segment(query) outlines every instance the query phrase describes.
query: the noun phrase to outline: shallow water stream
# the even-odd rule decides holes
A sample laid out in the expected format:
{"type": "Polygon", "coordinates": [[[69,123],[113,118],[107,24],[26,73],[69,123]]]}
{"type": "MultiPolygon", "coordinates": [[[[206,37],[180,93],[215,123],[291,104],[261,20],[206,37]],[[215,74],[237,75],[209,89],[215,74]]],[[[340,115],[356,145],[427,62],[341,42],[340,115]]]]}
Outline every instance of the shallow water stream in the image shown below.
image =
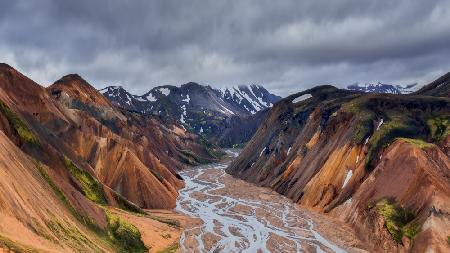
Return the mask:
{"type": "MultiPolygon", "coordinates": [[[[324,238],[320,233],[315,230],[315,224],[306,211],[302,210],[299,206],[283,196],[268,189],[256,186],[234,178],[224,172],[229,162],[224,162],[190,169],[181,173],[187,186],[180,191],[180,195],[177,201],[177,211],[197,219],[187,226],[180,239],[180,246],[183,252],[346,252],[334,243],[324,238]]],[[[233,157],[237,156],[237,151],[228,151],[233,157]]]]}

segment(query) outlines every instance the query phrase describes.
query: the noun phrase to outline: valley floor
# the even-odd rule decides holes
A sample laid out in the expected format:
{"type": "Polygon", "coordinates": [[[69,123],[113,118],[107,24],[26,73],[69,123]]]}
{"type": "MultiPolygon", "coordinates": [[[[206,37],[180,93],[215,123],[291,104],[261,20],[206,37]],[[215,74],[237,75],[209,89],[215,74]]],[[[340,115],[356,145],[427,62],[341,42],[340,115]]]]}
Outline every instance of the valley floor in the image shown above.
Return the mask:
{"type": "Polygon", "coordinates": [[[183,252],[365,252],[364,248],[352,229],[343,223],[322,215],[310,212],[302,208],[283,196],[267,188],[258,187],[233,177],[225,173],[228,162],[214,164],[198,167],[182,172],[186,185],[181,191],[177,203],[177,211],[194,218],[194,222],[187,223],[180,240],[180,247],[183,252]]]}

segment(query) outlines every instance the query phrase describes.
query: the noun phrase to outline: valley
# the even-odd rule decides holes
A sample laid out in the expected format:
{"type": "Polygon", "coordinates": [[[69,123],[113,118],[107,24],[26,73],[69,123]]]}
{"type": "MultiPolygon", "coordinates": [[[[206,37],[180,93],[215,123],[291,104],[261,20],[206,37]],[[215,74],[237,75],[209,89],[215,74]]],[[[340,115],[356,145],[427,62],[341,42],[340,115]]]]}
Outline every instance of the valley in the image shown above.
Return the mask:
{"type": "Polygon", "coordinates": [[[307,210],[298,206],[290,200],[267,188],[255,186],[226,174],[224,170],[237,155],[238,150],[227,150],[227,154],[231,157],[226,161],[192,168],[182,172],[181,174],[185,180],[185,187],[180,192],[177,202],[176,211],[194,218],[185,228],[180,240],[180,246],[183,252],[365,252],[361,243],[357,238],[354,231],[343,223],[318,214],[314,214],[307,210]]]}

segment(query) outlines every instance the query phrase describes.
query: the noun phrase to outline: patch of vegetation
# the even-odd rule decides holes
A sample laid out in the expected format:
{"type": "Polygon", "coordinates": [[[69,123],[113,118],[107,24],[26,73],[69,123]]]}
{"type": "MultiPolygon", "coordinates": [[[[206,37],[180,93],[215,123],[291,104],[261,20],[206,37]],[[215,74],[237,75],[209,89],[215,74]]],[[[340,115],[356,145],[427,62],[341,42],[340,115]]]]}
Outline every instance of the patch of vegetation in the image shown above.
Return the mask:
{"type": "Polygon", "coordinates": [[[199,156],[192,151],[190,150],[179,150],[180,154],[180,158],[181,158],[183,162],[191,165],[206,164],[210,163],[211,161],[202,157],[199,156]]]}
{"type": "Polygon", "coordinates": [[[103,189],[103,187],[100,182],[99,182],[92,176],[87,172],[78,168],[68,157],[64,156],[64,163],[66,167],[77,180],[81,185],[83,189],[83,194],[90,200],[103,205],[107,204],[107,203],[103,189]]]}
{"type": "MultiPolygon", "coordinates": [[[[223,157],[226,153],[217,148],[217,147],[207,140],[205,136],[204,135],[200,135],[200,141],[199,139],[200,144],[204,147],[210,156],[215,159],[219,159],[223,157]]],[[[210,160],[209,162],[211,162],[210,160]]]]}
{"type": "Polygon", "coordinates": [[[35,135],[21,119],[2,101],[0,101],[0,111],[7,119],[10,125],[15,131],[21,140],[22,141],[31,145],[35,146],[39,146],[39,141],[37,137],[35,135]]]}
{"type": "Polygon", "coordinates": [[[429,127],[431,135],[431,139],[434,141],[440,141],[444,139],[449,135],[450,135],[450,116],[446,115],[448,116],[438,117],[432,117],[428,118],[426,122],[428,127],[429,127]]]}
{"type": "Polygon", "coordinates": [[[44,179],[49,185],[52,189],[55,194],[69,211],[70,211],[71,214],[81,222],[85,224],[89,227],[95,229],[93,230],[98,230],[98,226],[97,225],[92,218],[84,216],[80,214],[79,214],[56,184],[55,184],[51,178],[47,173],[44,168],[40,163],[37,163],[37,167],[41,175],[44,179]]]}
{"type": "Polygon", "coordinates": [[[447,241],[450,246],[450,236],[447,236],[447,241]]]}
{"type": "Polygon", "coordinates": [[[168,247],[162,250],[156,252],[159,253],[175,253],[179,248],[179,243],[177,242],[172,243],[169,247],[168,247]]]}
{"type": "Polygon", "coordinates": [[[372,169],[380,150],[388,147],[397,137],[418,138],[423,137],[418,130],[416,126],[417,123],[409,119],[409,117],[403,116],[398,116],[388,119],[381,125],[379,129],[375,131],[369,141],[369,149],[366,157],[365,162],[366,169],[372,169]]]}
{"type": "Polygon", "coordinates": [[[5,248],[8,250],[12,252],[21,253],[40,253],[41,251],[34,249],[30,247],[14,241],[4,236],[0,235],[0,250],[1,248],[5,248]]]}
{"type": "Polygon", "coordinates": [[[415,215],[411,212],[401,207],[392,200],[385,199],[381,199],[376,205],[378,213],[383,216],[387,230],[388,230],[394,240],[401,244],[402,240],[402,236],[406,236],[412,240],[416,234],[420,232],[420,225],[413,222],[415,215]]]}
{"type": "Polygon", "coordinates": [[[75,249],[80,252],[85,251],[88,249],[93,252],[103,252],[99,247],[85,236],[77,227],[67,224],[66,224],[56,219],[46,222],[47,227],[57,236],[59,240],[65,241],[71,248],[75,249]]]}
{"type": "Polygon", "coordinates": [[[138,214],[146,214],[142,209],[133,203],[127,200],[119,194],[115,193],[114,195],[114,199],[116,200],[118,204],[120,209],[138,214]]]}
{"type": "Polygon", "coordinates": [[[215,159],[221,159],[226,153],[220,150],[221,149],[211,148],[206,148],[206,150],[210,156],[214,158],[215,159]]]}
{"type": "Polygon", "coordinates": [[[132,253],[146,252],[148,251],[141,239],[141,234],[139,230],[133,225],[121,219],[117,216],[111,213],[106,211],[108,226],[107,234],[108,238],[113,244],[119,248],[119,252],[134,252],[132,253]]]}
{"type": "MultiPolygon", "coordinates": [[[[62,192],[49,176],[42,165],[38,164],[39,171],[58,197],[73,215],[73,216],[86,225],[101,238],[104,238],[105,242],[118,249],[119,252],[148,252],[141,240],[141,236],[139,230],[134,226],[122,220],[117,216],[105,211],[105,214],[107,218],[108,226],[106,231],[100,229],[93,219],[79,214],[62,192]]],[[[90,245],[91,249],[99,248],[90,241],[76,228],[67,226],[58,221],[54,220],[47,223],[47,226],[60,238],[67,240],[73,247],[78,248],[84,245],[90,245]]],[[[129,203],[124,198],[122,201],[118,201],[119,205],[123,205],[128,209],[143,212],[143,211],[129,203]]]]}
{"type": "MultiPolygon", "coordinates": [[[[384,94],[383,96],[377,95],[366,95],[355,99],[346,103],[342,106],[343,111],[350,112],[353,116],[355,121],[353,125],[353,143],[358,144],[363,144],[368,139],[368,151],[365,161],[365,166],[367,170],[371,170],[375,165],[382,150],[390,145],[395,139],[400,137],[414,139],[426,140],[426,142],[435,142],[441,140],[450,133],[449,126],[450,116],[448,113],[448,103],[445,99],[408,96],[400,96],[384,94]],[[376,122],[380,122],[381,118],[385,121],[377,130],[376,122]]],[[[419,141],[410,141],[424,148],[425,144],[419,141]]]]}
{"type": "Polygon", "coordinates": [[[357,144],[363,144],[373,130],[373,122],[377,116],[371,111],[366,109],[363,104],[357,101],[352,101],[344,105],[344,110],[353,114],[356,118],[356,122],[355,126],[353,130],[354,131],[353,138],[353,142],[357,144]]]}
{"type": "Polygon", "coordinates": [[[434,146],[434,144],[430,143],[424,141],[419,139],[403,138],[397,138],[406,142],[414,145],[417,146],[422,149],[427,148],[434,146]]]}

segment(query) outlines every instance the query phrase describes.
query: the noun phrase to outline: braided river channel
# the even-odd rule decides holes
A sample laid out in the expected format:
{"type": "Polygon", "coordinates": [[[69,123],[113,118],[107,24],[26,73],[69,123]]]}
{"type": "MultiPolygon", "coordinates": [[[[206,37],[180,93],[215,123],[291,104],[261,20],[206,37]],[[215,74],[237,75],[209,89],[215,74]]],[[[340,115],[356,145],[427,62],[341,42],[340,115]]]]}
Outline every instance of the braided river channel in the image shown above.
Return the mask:
{"type": "MultiPolygon", "coordinates": [[[[181,252],[333,252],[348,252],[343,246],[328,239],[316,229],[316,219],[311,218],[311,213],[305,210],[287,198],[267,188],[259,187],[235,178],[224,172],[230,161],[212,164],[191,168],[181,173],[186,185],[180,192],[177,202],[176,210],[192,218],[192,222],[187,225],[180,239],[181,252]]],[[[236,157],[239,151],[227,150],[231,157],[236,157]]],[[[338,225],[330,224],[330,226],[340,227],[338,225]]],[[[346,234],[346,230],[338,232],[346,234]]]]}

